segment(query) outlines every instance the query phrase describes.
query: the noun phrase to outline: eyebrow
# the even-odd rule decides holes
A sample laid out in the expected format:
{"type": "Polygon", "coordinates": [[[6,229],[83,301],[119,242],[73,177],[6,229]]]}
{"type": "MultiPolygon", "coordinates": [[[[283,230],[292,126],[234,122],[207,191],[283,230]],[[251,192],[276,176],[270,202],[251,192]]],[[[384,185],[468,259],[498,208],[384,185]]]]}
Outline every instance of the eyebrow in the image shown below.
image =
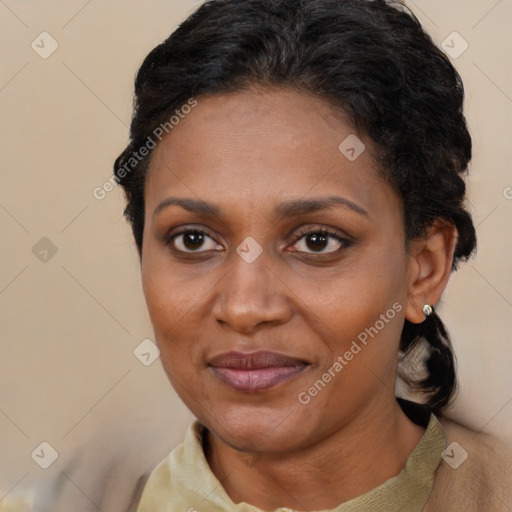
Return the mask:
{"type": "MultiPolygon", "coordinates": [[[[287,218],[315,212],[326,209],[331,209],[337,206],[342,206],[351,210],[361,215],[368,217],[368,212],[363,208],[352,201],[342,197],[336,196],[331,196],[322,198],[289,200],[278,205],[274,208],[274,214],[279,217],[287,218]]],[[[168,197],[158,204],[153,213],[153,218],[157,216],[162,210],[172,205],[177,205],[190,212],[205,216],[221,216],[221,211],[218,206],[199,199],[168,197]]]]}
{"type": "Polygon", "coordinates": [[[276,215],[287,218],[288,217],[299,216],[304,214],[311,213],[321,210],[327,209],[331,209],[337,206],[342,206],[348,208],[361,215],[368,216],[368,212],[363,208],[352,201],[342,197],[336,196],[331,196],[323,198],[305,199],[293,200],[282,203],[275,208],[276,215]]]}

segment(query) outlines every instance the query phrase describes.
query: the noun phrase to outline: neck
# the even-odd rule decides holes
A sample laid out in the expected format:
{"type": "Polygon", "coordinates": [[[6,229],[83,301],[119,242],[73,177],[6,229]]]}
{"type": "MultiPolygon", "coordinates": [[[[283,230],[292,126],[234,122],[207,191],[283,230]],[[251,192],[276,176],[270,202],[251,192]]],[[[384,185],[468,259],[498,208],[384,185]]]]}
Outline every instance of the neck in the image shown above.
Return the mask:
{"type": "Polygon", "coordinates": [[[252,454],[242,453],[228,446],[208,431],[206,456],[213,472],[231,499],[235,503],[245,502],[267,511],[282,507],[303,510],[331,509],[372,489],[398,474],[404,467],[409,456],[426,430],[411,422],[394,399],[386,408],[367,407],[356,419],[318,444],[286,455],[268,453],[252,454]]]}

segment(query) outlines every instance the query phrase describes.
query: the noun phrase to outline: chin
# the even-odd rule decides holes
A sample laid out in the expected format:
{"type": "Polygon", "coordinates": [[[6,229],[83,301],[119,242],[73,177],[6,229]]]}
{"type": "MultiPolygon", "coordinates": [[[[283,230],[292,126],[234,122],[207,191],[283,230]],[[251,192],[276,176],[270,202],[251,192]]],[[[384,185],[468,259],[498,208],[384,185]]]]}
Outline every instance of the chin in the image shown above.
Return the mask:
{"type": "Polygon", "coordinates": [[[300,447],[301,441],[307,437],[308,427],[304,419],[294,411],[284,408],[278,410],[274,409],[265,409],[240,406],[232,406],[219,413],[217,412],[214,417],[208,416],[198,417],[199,421],[224,443],[237,451],[255,453],[280,453],[292,451],[300,447]]]}

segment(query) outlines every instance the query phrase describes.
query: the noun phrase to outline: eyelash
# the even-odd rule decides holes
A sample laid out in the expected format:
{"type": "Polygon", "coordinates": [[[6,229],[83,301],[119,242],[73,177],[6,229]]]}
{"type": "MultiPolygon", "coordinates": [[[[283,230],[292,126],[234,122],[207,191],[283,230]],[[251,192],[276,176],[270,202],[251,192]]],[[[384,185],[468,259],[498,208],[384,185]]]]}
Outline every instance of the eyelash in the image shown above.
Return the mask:
{"type": "MultiPolygon", "coordinates": [[[[315,256],[320,256],[331,255],[339,253],[342,249],[346,249],[352,245],[352,241],[342,236],[338,233],[325,228],[320,228],[316,229],[310,229],[304,232],[297,234],[290,246],[295,246],[300,241],[310,235],[314,235],[327,236],[334,239],[340,243],[341,247],[334,251],[324,253],[320,252],[317,253],[313,252],[297,251],[297,252],[315,256]]],[[[205,230],[193,228],[184,228],[178,232],[174,233],[166,238],[163,243],[167,246],[171,246],[172,251],[182,255],[191,255],[209,252],[204,250],[192,251],[183,251],[172,247],[173,242],[178,236],[186,234],[202,234],[215,241],[213,237],[205,230]]]]}
{"type": "MultiPolygon", "coordinates": [[[[292,246],[296,245],[298,242],[309,235],[317,235],[326,236],[334,239],[340,243],[340,247],[336,250],[331,252],[321,253],[316,253],[320,256],[325,255],[331,255],[339,253],[342,249],[346,249],[352,245],[352,241],[342,236],[338,233],[330,230],[326,228],[319,228],[317,229],[309,229],[304,232],[300,232],[296,235],[294,240],[292,246]]],[[[304,254],[315,255],[315,251],[314,252],[304,254]]],[[[297,252],[303,252],[302,250],[297,252]]]]}

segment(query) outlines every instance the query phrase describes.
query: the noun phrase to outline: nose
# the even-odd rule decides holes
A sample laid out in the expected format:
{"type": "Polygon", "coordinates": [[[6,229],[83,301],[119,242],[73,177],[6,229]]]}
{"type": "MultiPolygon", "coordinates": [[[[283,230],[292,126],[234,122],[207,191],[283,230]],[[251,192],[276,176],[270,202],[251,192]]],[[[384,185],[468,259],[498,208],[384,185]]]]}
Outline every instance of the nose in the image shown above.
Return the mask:
{"type": "Polygon", "coordinates": [[[287,293],[290,293],[288,288],[270,266],[269,260],[262,253],[253,263],[248,263],[235,253],[231,257],[230,269],[218,285],[218,292],[213,309],[214,318],[220,323],[239,333],[249,334],[258,330],[263,326],[280,325],[288,322],[293,313],[287,293]]]}

